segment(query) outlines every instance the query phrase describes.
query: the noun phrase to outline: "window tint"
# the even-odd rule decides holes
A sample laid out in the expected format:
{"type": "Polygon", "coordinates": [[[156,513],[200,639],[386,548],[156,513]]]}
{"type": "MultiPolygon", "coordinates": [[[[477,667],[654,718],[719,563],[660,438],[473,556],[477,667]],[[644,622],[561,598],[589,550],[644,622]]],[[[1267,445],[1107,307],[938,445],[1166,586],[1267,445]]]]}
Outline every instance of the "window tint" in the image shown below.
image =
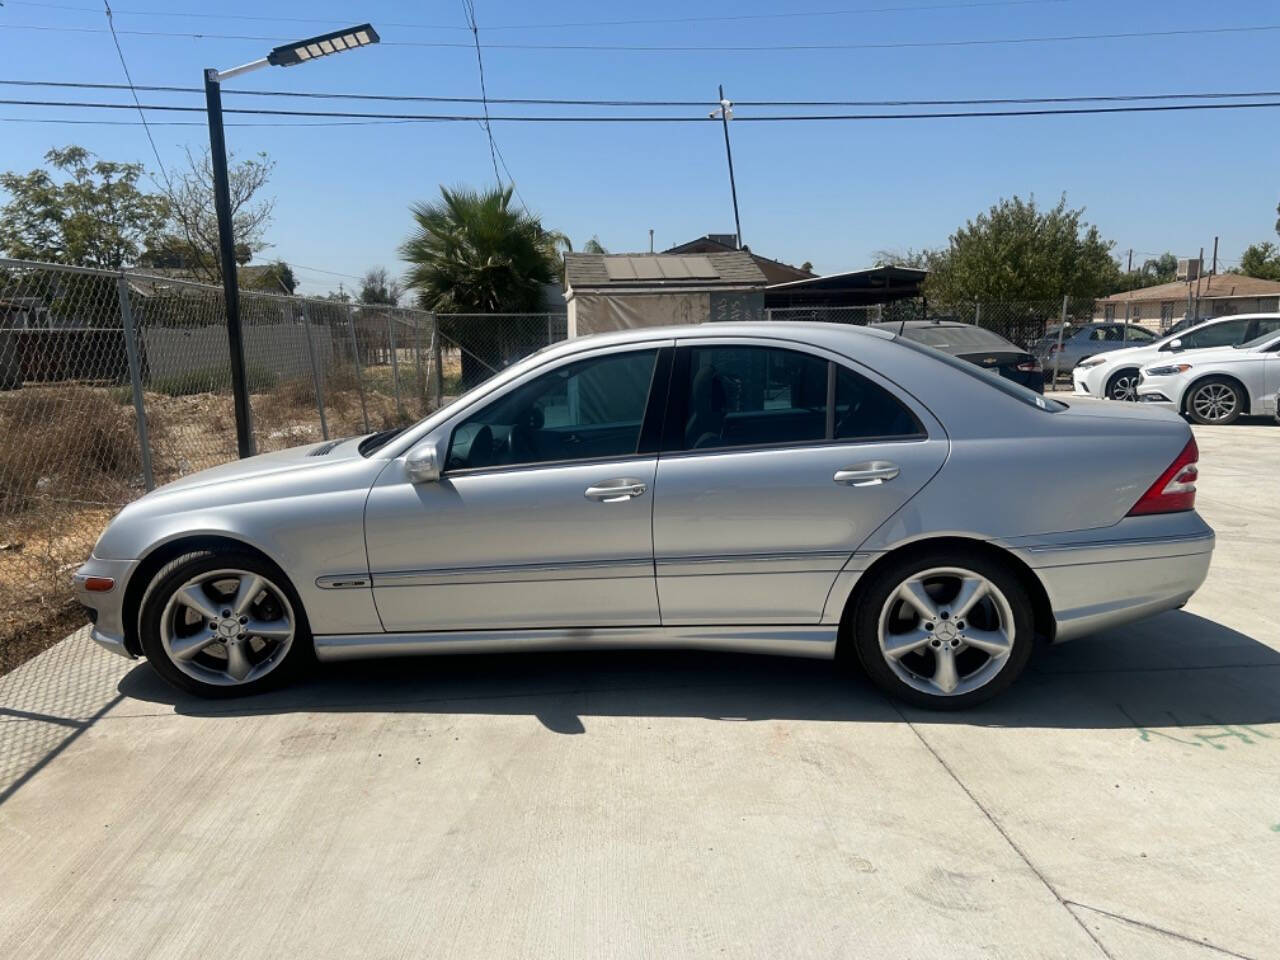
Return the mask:
{"type": "Polygon", "coordinates": [[[1142,327],[1130,326],[1127,332],[1127,340],[1130,342],[1150,342],[1156,340],[1156,334],[1145,328],[1142,327]]]}
{"type": "Polygon", "coordinates": [[[515,388],[466,419],[453,432],[446,466],[449,470],[625,456],[636,452],[657,353],[656,349],[585,359],[559,368],[515,388]]]}
{"type": "Polygon", "coordinates": [[[1089,332],[1088,339],[1092,341],[1116,340],[1120,339],[1120,332],[1116,327],[1103,326],[1095,328],[1089,332]]]}
{"type": "Polygon", "coordinates": [[[1256,335],[1260,337],[1280,332],[1280,318],[1262,318],[1257,321],[1256,330],[1256,335]]]}
{"type": "Polygon", "coordinates": [[[690,347],[687,379],[672,386],[683,391],[687,406],[683,434],[683,450],[823,440],[826,436],[827,360],[790,350],[750,346],[690,347]]]}
{"type": "Polygon", "coordinates": [[[835,439],[863,439],[893,437],[922,436],[925,432],[914,416],[889,392],[861,375],[843,367],[837,366],[835,401],[836,405],[834,435],[835,439]]]}
{"type": "Polygon", "coordinates": [[[953,354],[965,352],[969,350],[1000,350],[1019,349],[1002,337],[986,329],[972,325],[939,325],[908,328],[904,331],[903,336],[953,354]]]}
{"type": "Polygon", "coordinates": [[[1243,341],[1248,325],[1248,321],[1230,321],[1209,326],[1182,336],[1182,345],[1184,349],[1194,349],[1233,345],[1243,341]]]}

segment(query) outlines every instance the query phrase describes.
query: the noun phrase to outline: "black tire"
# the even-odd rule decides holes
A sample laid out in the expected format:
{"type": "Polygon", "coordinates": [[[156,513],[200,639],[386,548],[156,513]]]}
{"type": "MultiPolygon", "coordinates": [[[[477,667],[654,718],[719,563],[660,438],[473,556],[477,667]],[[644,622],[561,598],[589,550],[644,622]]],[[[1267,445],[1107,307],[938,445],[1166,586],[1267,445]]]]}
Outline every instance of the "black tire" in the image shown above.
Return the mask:
{"type": "Polygon", "coordinates": [[[1127,368],[1115,372],[1107,381],[1104,393],[1105,398],[1120,401],[1137,401],[1136,389],[1139,372],[1136,368],[1127,368]],[[1133,383],[1132,389],[1127,396],[1117,396],[1121,381],[1126,378],[1132,378],[1133,383]]]}
{"type": "Polygon", "coordinates": [[[154,669],[169,683],[189,693],[208,698],[227,698],[253,695],[279,686],[295,678],[314,661],[314,648],[306,615],[299,597],[289,580],[279,568],[252,554],[232,550],[215,552],[203,550],[185,554],[170,562],[154,576],[142,599],[139,616],[139,633],[142,650],[154,669]],[[284,595],[292,609],[294,634],[286,653],[264,676],[233,685],[204,682],[179,669],[166,651],[161,636],[161,624],[165,609],[175,592],[190,580],[203,574],[229,569],[256,574],[266,579],[284,595]]]}
{"type": "Polygon", "coordinates": [[[841,644],[851,649],[866,674],[879,689],[895,698],[923,708],[948,711],[964,709],[991,699],[1009,687],[1027,666],[1034,646],[1034,618],[1031,600],[1021,581],[1008,565],[978,550],[945,548],[910,553],[874,571],[869,579],[859,585],[841,644]],[[879,635],[881,612],[902,583],[913,575],[938,568],[960,568],[986,578],[1003,594],[1012,612],[1014,631],[1011,649],[1002,667],[983,685],[972,691],[948,695],[926,693],[906,683],[889,666],[881,650],[879,635]]]}
{"type": "Polygon", "coordinates": [[[1238,384],[1228,378],[1222,377],[1209,377],[1195,383],[1187,392],[1184,402],[1184,410],[1187,416],[1196,423],[1208,425],[1228,425],[1234,423],[1244,413],[1245,397],[1238,384]],[[1234,398],[1233,405],[1229,413],[1218,416],[1203,413],[1197,409],[1199,400],[1206,397],[1210,390],[1220,391],[1225,387],[1234,398]]]}

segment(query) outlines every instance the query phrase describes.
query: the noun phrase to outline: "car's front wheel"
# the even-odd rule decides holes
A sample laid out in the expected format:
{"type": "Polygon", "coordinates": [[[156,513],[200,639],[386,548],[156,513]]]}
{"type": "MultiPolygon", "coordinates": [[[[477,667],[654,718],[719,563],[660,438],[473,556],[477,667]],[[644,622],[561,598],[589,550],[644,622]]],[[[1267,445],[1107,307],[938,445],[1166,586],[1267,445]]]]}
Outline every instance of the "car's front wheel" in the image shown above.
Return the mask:
{"type": "Polygon", "coordinates": [[[1134,401],[1138,400],[1137,389],[1139,378],[1139,372],[1135,369],[1126,369],[1117,372],[1110,377],[1106,386],[1106,398],[1121,401],[1134,401]]]}
{"type": "Polygon", "coordinates": [[[1007,566],[977,551],[938,551],[903,558],[876,571],[860,591],[852,616],[850,641],[867,675],[885,692],[916,705],[936,709],[960,709],[989,699],[1008,687],[1027,665],[1033,646],[1033,611],[1027,591],[1007,566]]]}
{"type": "Polygon", "coordinates": [[[1244,401],[1243,394],[1236,384],[1224,378],[1211,378],[1195,385],[1187,397],[1186,410],[1191,419],[1200,424],[1225,425],[1233,423],[1243,413],[1244,401]]]}
{"type": "Polygon", "coordinates": [[[180,688],[200,696],[221,697],[255,694],[284,681],[309,659],[310,633],[300,600],[280,570],[249,553],[197,551],[175,559],[155,575],[142,601],[139,620],[141,646],[149,661],[166,680],[180,688]]]}

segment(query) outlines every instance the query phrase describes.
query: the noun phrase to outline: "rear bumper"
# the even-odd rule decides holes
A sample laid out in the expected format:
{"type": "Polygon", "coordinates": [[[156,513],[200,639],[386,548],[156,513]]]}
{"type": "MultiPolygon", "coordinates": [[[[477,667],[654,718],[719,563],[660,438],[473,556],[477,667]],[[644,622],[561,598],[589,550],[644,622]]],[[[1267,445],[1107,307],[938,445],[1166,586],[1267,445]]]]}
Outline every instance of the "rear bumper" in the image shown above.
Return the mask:
{"type": "Polygon", "coordinates": [[[1202,584],[1208,572],[1216,535],[1193,510],[1184,513],[1128,518],[1110,529],[1061,536],[1057,541],[1025,545],[1016,551],[1036,573],[1047,592],[1056,624],[1055,641],[1062,641],[1103,630],[1183,605],[1202,584]]]}

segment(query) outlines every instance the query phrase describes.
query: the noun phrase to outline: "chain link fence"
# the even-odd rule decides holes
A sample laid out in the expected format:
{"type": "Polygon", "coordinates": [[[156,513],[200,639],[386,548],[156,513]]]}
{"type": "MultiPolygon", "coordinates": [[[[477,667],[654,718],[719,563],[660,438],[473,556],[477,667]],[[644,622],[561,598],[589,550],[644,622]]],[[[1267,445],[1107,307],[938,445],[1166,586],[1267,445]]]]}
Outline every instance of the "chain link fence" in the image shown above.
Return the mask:
{"type": "MultiPolygon", "coordinates": [[[[0,674],[25,658],[27,650],[59,638],[80,619],[71,597],[70,578],[115,510],[147,490],[198,470],[236,459],[237,441],[222,287],[130,271],[112,272],[0,259],[0,674]]],[[[472,315],[441,316],[415,309],[357,304],[241,290],[241,318],[255,450],[264,452],[408,424],[515,360],[567,336],[564,314],[472,315]]]]}

